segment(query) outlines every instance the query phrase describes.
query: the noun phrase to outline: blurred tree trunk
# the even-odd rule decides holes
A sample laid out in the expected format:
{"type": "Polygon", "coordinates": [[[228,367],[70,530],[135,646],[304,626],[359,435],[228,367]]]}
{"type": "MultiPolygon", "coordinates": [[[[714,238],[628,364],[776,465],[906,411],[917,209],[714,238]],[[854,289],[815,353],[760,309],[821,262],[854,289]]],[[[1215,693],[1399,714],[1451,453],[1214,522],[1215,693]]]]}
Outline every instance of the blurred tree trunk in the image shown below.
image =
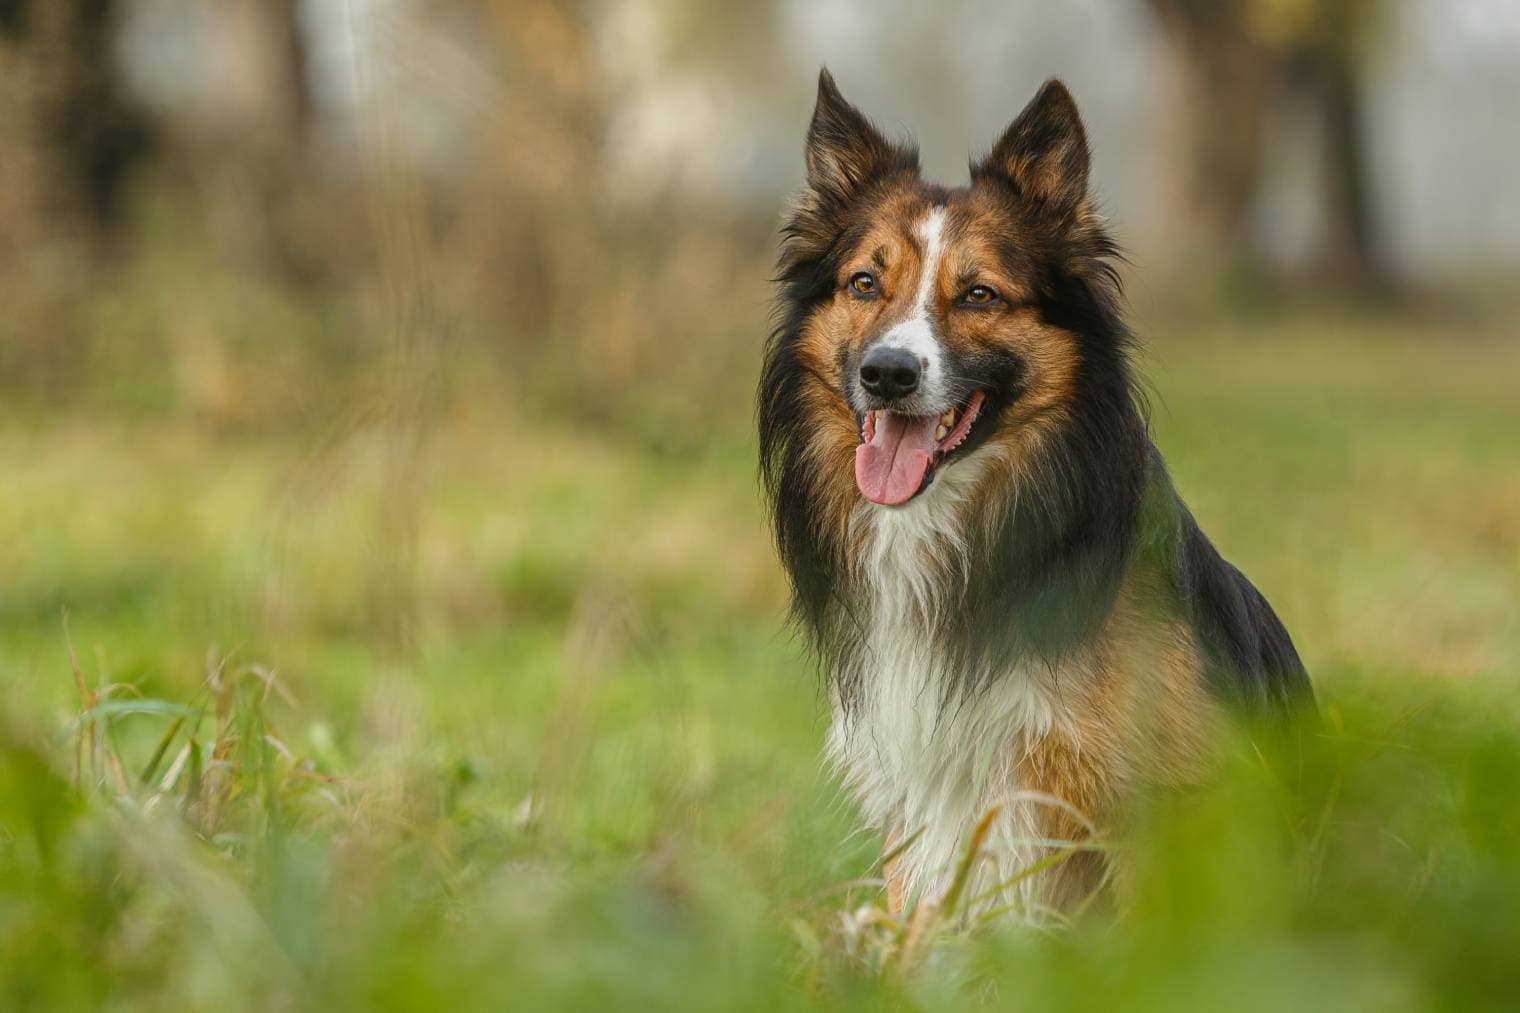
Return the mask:
{"type": "Polygon", "coordinates": [[[113,0],[0,0],[0,217],[0,382],[51,399],[75,381],[88,338],[72,312],[100,262],[116,251],[127,223],[127,192],[131,177],[149,152],[153,135],[147,113],[128,97],[113,55],[118,6],[113,0]]]}
{"type": "Polygon", "coordinates": [[[303,144],[309,132],[314,113],[314,99],[311,86],[307,38],[300,20],[301,0],[266,0],[266,9],[270,24],[270,33],[275,44],[278,69],[277,75],[288,134],[303,144]]]}
{"type": "MultiPolygon", "coordinates": [[[[1354,26],[1333,24],[1329,35],[1311,46],[1309,80],[1317,91],[1325,139],[1325,189],[1328,268],[1338,274],[1341,285],[1376,293],[1388,288],[1389,274],[1382,253],[1375,219],[1373,184],[1366,142],[1368,131],[1354,26]]],[[[1343,12],[1352,9],[1349,3],[1340,7],[1343,12]]]]}
{"type": "Polygon", "coordinates": [[[1320,237],[1322,257],[1297,267],[1304,274],[1349,290],[1382,290],[1388,282],[1376,225],[1360,70],[1365,48],[1378,25],[1381,0],[1310,0],[1292,5],[1264,0],[1148,0],[1182,67],[1187,142],[1188,200],[1193,244],[1213,254],[1226,256],[1229,268],[1256,277],[1271,276],[1252,231],[1251,207],[1260,186],[1269,112],[1290,91],[1300,94],[1314,110],[1323,136],[1319,186],[1324,217],[1320,237]]]}
{"type": "MultiPolygon", "coordinates": [[[[500,225],[482,222],[480,239],[495,246],[488,256],[501,265],[495,275],[515,280],[506,294],[521,336],[535,342],[555,337],[586,342],[602,331],[582,288],[582,265],[596,263],[606,238],[597,227],[602,219],[587,212],[586,203],[597,199],[596,178],[600,168],[606,123],[591,26],[581,6],[546,0],[494,0],[481,8],[482,25],[502,57],[503,108],[511,112],[496,123],[484,145],[486,160],[475,183],[482,195],[493,194],[507,202],[500,225]]],[[[597,344],[596,355],[616,351],[597,344]]]]}
{"type": "Polygon", "coordinates": [[[324,249],[325,237],[313,233],[313,198],[323,200],[329,194],[316,178],[318,169],[310,155],[315,105],[311,81],[309,44],[300,16],[304,0],[254,0],[253,6],[265,20],[263,32],[269,54],[267,64],[271,97],[269,135],[257,160],[262,166],[256,185],[270,225],[271,239],[280,270],[291,280],[315,286],[331,279],[335,257],[324,249]]]}
{"type": "Polygon", "coordinates": [[[216,197],[226,207],[235,200],[245,218],[233,233],[251,262],[275,272],[285,281],[314,287],[330,279],[343,255],[331,248],[323,206],[333,198],[310,152],[317,106],[311,83],[309,44],[300,16],[305,0],[220,0],[220,6],[245,51],[240,61],[248,97],[240,119],[209,135],[211,143],[189,153],[187,160],[209,179],[211,189],[233,191],[216,197]]]}
{"type": "MultiPolygon", "coordinates": [[[[1273,76],[1268,56],[1250,36],[1243,4],[1226,0],[1149,0],[1180,64],[1186,181],[1184,186],[1189,244],[1214,253],[1225,251],[1237,256],[1249,255],[1249,208],[1257,186],[1263,153],[1265,122],[1273,76]]],[[[1231,268],[1242,269],[1249,265],[1236,263],[1231,268]]]]}
{"type": "Polygon", "coordinates": [[[19,72],[27,106],[20,118],[29,138],[6,137],[6,144],[31,142],[46,173],[40,182],[53,224],[67,223],[90,239],[111,239],[122,220],[124,191],[130,173],[149,151],[151,134],[148,115],[127,94],[118,71],[113,47],[120,5],[114,0],[0,0],[0,44],[11,50],[6,62],[19,72]]]}

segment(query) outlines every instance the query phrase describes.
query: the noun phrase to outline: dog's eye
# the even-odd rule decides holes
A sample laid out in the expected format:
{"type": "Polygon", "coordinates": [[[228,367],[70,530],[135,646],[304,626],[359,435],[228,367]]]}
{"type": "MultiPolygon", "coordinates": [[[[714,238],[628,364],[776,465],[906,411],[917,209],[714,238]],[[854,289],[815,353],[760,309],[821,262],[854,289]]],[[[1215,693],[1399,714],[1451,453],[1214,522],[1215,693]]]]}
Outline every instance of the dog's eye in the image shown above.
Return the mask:
{"type": "Polygon", "coordinates": [[[877,294],[877,281],[871,273],[862,271],[851,276],[848,283],[850,289],[856,296],[867,297],[877,294]]]}
{"type": "Polygon", "coordinates": [[[997,301],[999,297],[996,291],[985,285],[975,285],[968,289],[961,297],[961,304],[969,306],[987,306],[997,301]]]}

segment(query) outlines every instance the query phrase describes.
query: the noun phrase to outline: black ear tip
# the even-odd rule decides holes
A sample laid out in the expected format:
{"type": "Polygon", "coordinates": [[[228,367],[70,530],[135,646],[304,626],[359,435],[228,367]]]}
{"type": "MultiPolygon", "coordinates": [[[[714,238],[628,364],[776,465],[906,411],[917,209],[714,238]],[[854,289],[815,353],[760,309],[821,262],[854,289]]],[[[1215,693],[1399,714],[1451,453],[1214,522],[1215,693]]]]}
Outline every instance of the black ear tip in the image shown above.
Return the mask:
{"type": "Polygon", "coordinates": [[[819,73],[817,93],[814,112],[814,123],[835,123],[858,118],[860,114],[843,95],[827,67],[822,67],[819,73]]]}
{"type": "Polygon", "coordinates": [[[818,80],[818,99],[820,103],[842,104],[844,100],[842,95],[833,76],[826,66],[820,68],[818,80]]]}
{"type": "Polygon", "coordinates": [[[1055,77],[1050,77],[1042,84],[1035,97],[1032,104],[1040,107],[1059,108],[1076,114],[1077,106],[1074,96],[1062,80],[1055,77]]]}

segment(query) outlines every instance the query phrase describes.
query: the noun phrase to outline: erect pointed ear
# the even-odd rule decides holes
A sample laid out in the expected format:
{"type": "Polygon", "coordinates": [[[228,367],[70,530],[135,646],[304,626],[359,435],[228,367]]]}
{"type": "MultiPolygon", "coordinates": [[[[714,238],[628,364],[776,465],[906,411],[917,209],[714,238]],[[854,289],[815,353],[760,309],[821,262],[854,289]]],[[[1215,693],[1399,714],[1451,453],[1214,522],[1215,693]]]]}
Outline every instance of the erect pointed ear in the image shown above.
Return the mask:
{"type": "Polygon", "coordinates": [[[1070,212],[1079,208],[1087,195],[1090,155],[1085,133],[1075,101],[1065,86],[1058,79],[1049,79],[1005,132],[985,159],[973,168],[973,178],[996,174],[1012,182],[1022,194],[1060,212],[1070,212]]]}
{"type": "Polygon", "coordinates": [[[807,135],[805,150],[809,186],[817,192],[847,197],[864,184],[894,168],[917,169],[917,151],[892,144],[870,122],[864,115],[843,97],[827,68],[820,71],[816,104],[807,135]]]}

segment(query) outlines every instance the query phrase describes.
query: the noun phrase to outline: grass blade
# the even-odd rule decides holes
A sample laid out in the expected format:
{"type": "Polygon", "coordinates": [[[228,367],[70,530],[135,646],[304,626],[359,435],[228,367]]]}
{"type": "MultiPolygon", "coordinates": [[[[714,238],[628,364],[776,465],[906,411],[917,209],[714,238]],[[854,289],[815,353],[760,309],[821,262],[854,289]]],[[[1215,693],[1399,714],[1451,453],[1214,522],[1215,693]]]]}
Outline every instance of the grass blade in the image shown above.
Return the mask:
{"type": "Polygon", "coordinates": [[[1001,806],[992,806],[983,816],[977,824],[968,842],[964,856],[958,866],[954,879],[941,904],[942,910],[947,914],[954,913],[969,880],[971,872],[993,823],[1001,811],[1001,806]]]}
{"type": "Polygon", "coordinates": [[[170,745],[186,722],[186,716],[182,715],[174,720],[159,741],[154,751],[151,755],[140,776],[140,782],[144,785],[151,783],[170,745]]]}

